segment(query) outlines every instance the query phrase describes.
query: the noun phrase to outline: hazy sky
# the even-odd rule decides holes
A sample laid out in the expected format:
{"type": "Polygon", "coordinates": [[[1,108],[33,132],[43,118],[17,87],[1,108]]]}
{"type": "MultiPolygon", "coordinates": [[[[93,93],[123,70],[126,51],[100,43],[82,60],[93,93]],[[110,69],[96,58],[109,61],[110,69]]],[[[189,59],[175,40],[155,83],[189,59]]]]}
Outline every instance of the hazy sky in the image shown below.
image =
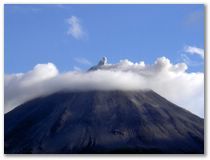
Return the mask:
{"type": "Polygon", "coordinates": [[[125,58],[135,62],[144,61],[149,64],[154,62],[156,58],[164,56],[170,59],[172,63],[185,62],[188,66],[188,71],[203,71],[204,33],[204,5],[5,5],[5,73],[10,74],[10,73],[25,72],[32,69],[36,64],[52,62],[56,65],[60,72],[82,69],[83,70],[88,68],[92,65],[97,63],[102,56],[107,56],[110,63],[116,63],[120,60],[125,58]]]}

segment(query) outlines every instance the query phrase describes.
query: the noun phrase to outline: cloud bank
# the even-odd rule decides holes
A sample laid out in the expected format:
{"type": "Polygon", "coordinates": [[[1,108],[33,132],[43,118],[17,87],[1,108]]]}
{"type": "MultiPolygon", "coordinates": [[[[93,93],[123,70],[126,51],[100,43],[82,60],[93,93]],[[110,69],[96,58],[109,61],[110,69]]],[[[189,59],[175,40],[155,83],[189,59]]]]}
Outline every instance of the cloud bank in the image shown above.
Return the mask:
{"type": "Polygon", "coordinates": [[[184,63],[173,64],[165,57],[160,57],[152,64],[146,64],[142,61],[137,63],[134,63],[126,59],[116,64],[110,64],[104,61],[93,67],[93,69],[87,72],[77,71],[71,71],[64,73],[60,73],[54,64],[50,63],[46,64],[38,64],[30,71],[26,73],[21,73],[5,75],[5,82],[4,86],[5,90],[5,112],[7,112],[19,105],[27,101],[36,97],[48,95],[61,90],[113,90],[117,89],[124,90],[128,90],[151,89],[172,102],[202,117],[204,116],[204,74],[199,72],[195,73],[187,73],[187,65],[184,63]]]}

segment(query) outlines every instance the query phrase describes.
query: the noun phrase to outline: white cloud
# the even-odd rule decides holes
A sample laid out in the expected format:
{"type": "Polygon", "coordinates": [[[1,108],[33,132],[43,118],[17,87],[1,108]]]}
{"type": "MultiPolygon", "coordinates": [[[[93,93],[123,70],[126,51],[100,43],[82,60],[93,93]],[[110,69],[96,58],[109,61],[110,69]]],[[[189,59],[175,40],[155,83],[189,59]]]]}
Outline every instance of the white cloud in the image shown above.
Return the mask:
{"type": "Polygon", "coordinates": [[[184,49],[185,52],[188,53],[192,54],[193,56],[193,54],[201,56],[203,59],[204,57],[204,49],[193,46],[185,46],[184,49]]]}
{"type": "Polygon", "coordinates": [[[85,32],[84,32],[79,19],[75,16],[71,16],[71,17],[67,19],[67,23],[69,24],[69,28],[68,29],[67,34],[72,36],[76,39],[80,39],[84,38],[85,34],[85,32]]]}
{"type": "Polygon", "coordinates": [[[26,73],[7,75],[5,77],[5,112],[6,112],[12,109],[16,106],[28,100],[41,96],[53,93],[62,90],[91,90],[95,89],[102,90],[115,90],[113,89],[128,90],[151,89],[178,105],[183,107],[200,116],[203,117],[204,113],[204,74],[199,72],[195,73],[187,73],[187,65],[184,63],[172,64],[169,59],[162,57],[156,60],[153,64],[146,64],[142,61],[138,63],[134,63],[128,60],[122,60],[116,64],[112,64],[106,63],[100,66],[98,70],[86,72],[76,71],[72,71],[65,73],[59,73],[54,65],[50,63],[48,64],[37,65],[33,70],[26,73]]]}
{"type": "Polygon", "coordinates": [[[35,66],[32,70],[26,73],[19,73],[15,74],[5,75],[4,79],[5,97],[5,112],[6,112],[10,110],[16,106],[28,100],[39,96],[43,94],[46,88],[45,89],[44,83],[49,81],[54,77],[58,76],[59,73],[55,65],[51,63],[46,63],[48,64],[39,64],[35,66]]]}
{"type": "Polygon", "coordinates": [[[75,60],[75,61],[80,64],[87,65],[91,65],[91,62],[87,59],[82,57],[78,57],[73,59],[75,60]]]}

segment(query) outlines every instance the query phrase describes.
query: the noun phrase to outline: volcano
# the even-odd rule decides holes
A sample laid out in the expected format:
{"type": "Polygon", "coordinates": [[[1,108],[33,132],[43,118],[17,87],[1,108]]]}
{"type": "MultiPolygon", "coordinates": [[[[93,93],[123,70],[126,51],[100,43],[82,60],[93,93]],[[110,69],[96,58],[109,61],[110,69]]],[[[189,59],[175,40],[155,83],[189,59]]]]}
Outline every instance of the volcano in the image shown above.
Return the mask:
{"type": "Polygon", "coordinates": [[[4,150],[6,154],[52,154],[98,153],[141,153],[146,154],[150,153],[170,154],[196,153],[200,154],[204,154],[204,120],[188,111],[170,102],[151,90],[123,91],[119,90],[107,91],[102,91],[94,90],[92,91],[65,91],[52,94],[44,97],[40,97],[27,102],[17,107],[4,115],[4,150]]]}

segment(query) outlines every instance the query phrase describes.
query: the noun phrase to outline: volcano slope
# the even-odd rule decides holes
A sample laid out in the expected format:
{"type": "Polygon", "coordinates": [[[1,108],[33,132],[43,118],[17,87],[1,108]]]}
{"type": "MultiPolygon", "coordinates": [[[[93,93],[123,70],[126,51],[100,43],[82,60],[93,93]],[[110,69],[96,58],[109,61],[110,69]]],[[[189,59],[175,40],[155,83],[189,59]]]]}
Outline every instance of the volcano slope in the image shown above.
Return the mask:
{"type": "Polygon", "coordinates": [[[17,107],[13,110],[5,114],[4,119],[4,149],[6,154],[44,154],[95,153],[159,153],[163,154],[180,153],[195,153],[204,154],[204,120],[188,111],[175,105],[151,90],[143,91],[124,91],[116,90],[114,91],[78,91],[60,92],[44,97],[36,98],[17,107]]]}

